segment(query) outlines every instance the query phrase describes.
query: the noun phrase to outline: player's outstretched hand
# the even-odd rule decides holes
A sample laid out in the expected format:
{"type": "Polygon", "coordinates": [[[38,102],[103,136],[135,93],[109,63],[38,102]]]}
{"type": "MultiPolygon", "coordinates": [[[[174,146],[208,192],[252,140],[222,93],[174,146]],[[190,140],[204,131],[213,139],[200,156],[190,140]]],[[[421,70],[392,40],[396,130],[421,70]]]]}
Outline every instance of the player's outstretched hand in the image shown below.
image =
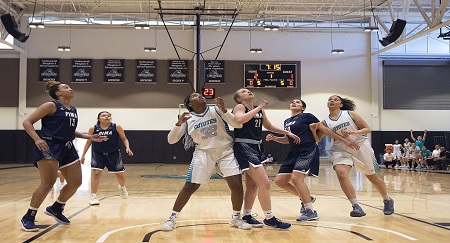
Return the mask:
{"type": "Polygon", "coordinates": [[[90,141],[91,140],[94,142],[100,142],[107,141],[108,139],[108,137],[106,136],[102,136],[98,134],[94,134],[90,137],[90,141]]]}
{"type": "Polygon", "coordinates": [[[228,112],[227,111],[224,105],[224,102],[222,98],[221,97],[217,97],[216,99],[215,97],[215,102],[217,107],[224,113],[228,112]]]}

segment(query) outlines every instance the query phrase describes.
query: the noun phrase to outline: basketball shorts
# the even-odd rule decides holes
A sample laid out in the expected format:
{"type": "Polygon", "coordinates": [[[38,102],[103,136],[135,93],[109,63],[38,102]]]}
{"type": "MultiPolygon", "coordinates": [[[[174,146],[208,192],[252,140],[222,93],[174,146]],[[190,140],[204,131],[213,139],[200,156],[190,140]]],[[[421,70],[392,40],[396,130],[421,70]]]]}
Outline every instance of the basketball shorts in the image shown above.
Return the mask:
{"type": "Polygon", "coordinates": [[[253,167],[258,167],[262,166],[261,160],[263,162],[264,150],[263,144],[254,144],[238,142],[235,142],[233,146],[234,148],[234,153],[239,164],[240,170],[245,171],[249,169],[249,164],[252,164],[253,167]]]}
{"type": "Polygon", "coordinates": [[[307,144],[303,144],[292,149],[289,152],[286,159],[285,159],[278,172],[278,174],[290,174],[294,171],[299,172],[305,174],[309,174],[313,176],[318,176],[320,160],[320,156],[318,147],[316,143],[309,143],[307,144]]]}
{"type": "Polygon", "coordinates": [[[91,167],[93,169],[102,170],[106,167],[108,171],[108,172],[112,173],[123,172],[125,171],[122,159],[120,150],[118,150],[113,152],[107,153],[99,153],[93,152],[92,156],[91,167]]]}
{"type": "Polygon", "coordinates": [[[212,174],[214,173],[216,165],[217,164],[224,177],[228,177],[241,174],[239,167],[233,152],[233,148],[230,146],[226,148],[210,149],[207,150],[195,149],[191,163],[188,171],[187,176],[186,182],[190,183],[203,184],[208,183],[212,174]]]}
{"type": "Polygon", "coordinates": [[[34,155],[35,157],[35,161],[34,165],[38,168],[38,162],[41,160],[57,160],[59,164],[59,168],[63,168],[73,164],[77,162],[79,158],[78,154],[72,141],[63,142],[59,142],[48,140],[44,140],[47,144],[50,150],[46,151],[42,151],[35,147],[35,151],[34,155]]]}
{"type": "Polygon", "coordinates": [[[337,149],[333,148],[330,150],[331,158],[333,166],[342,164],[346,165],[355,166],[356,170],[366,175],[370,175],[375,174],[379,167],[372,148],[367,140],[359,144],[360,148],[359,150],[354,149],[350,148],[341,148],[337,149]]]}

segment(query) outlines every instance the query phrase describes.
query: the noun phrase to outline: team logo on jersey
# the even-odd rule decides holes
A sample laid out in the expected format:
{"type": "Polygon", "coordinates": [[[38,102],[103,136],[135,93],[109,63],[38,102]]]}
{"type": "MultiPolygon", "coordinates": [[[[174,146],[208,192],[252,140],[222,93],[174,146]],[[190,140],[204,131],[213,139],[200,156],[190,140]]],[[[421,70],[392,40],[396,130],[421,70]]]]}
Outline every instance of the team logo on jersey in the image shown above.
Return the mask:
{"type": "Polygon", "coordinates": [[[77,118],[77,114],[73,112],[65,112],[65,116],[68,117],[77,118]]]}
{"type": "Polygon", "coordinates": [[[201,122],[195,125],[194,124],[194,129],[200,128],[211,124],[217,123],[217,119],[215,118],[213,118],[206,121],[202,122],[201,122]]]}
{"type": "Polygon", "coordinates": [[[262,118],[262,113],[259,113],[255,114],[253,118],[258,118],[256,119],[261,118],[262,118]]]}
{"type": "Polygon", "coordinates": [[[349,122],[346,122],[342,123],[334,127],[333,126],[333,131],[336,131],[348,126],[350,126],[350,123],[349,122]]]}
{"type": "Polygon", "coordinates": [[[112,135],[112,131],[101,131],[97,133],[102,136],[107,136],[112,135]]]}

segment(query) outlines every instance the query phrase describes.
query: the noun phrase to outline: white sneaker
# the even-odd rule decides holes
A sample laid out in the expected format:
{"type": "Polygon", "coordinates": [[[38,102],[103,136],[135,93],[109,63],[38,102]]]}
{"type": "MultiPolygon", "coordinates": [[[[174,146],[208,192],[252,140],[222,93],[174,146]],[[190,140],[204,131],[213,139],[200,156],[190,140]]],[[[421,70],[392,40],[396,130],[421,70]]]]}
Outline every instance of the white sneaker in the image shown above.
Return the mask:
{"type": "Polygon", "coordinates": [[[241,216],[232,216],[232,218],[230,222],[229,223],[230,226],[235,227],[239,229],[248,230],[249,230],[253,227],[251,225],[243,221],[240,217],[241,216]]]}
{"type": "Polygon", "coordinates": [[[128,193],[126,187],[124,187],[122,188],[119,184],[118,188],[120,196],[122,199],[127,199],[128,197],[128,193]]]}
{"type": "Polygon", "coordinates": [[[97,195],[91,195],[89,204],[92,205],[99,205],[100,203],[97,197],[95,196],[97,195]]]}
{"type": "Polygon", "coordinates": [[[171,231],[176,228],[176,222],[174,218],[169,218],[169,219],[165,221],[165,222],[161,224],[160,229],[162,231],[171,231]]]}

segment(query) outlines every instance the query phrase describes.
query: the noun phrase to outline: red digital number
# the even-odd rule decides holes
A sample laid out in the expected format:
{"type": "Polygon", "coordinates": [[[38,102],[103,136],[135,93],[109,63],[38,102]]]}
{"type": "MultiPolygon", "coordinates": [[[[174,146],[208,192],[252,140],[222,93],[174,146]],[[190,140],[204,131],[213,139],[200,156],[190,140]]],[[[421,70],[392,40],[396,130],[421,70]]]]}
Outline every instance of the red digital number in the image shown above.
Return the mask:
{"type": "Polygon", "coordinates": [[[249,83],[250,86],[253,86],[254,85],[254,81],[252,80],[250,80],[249,83]]]}
{"type": "Polygon", "coordinates": [[[215,98],[215,88],[203,88],[203,96],[206,98],[215,98]]]}

